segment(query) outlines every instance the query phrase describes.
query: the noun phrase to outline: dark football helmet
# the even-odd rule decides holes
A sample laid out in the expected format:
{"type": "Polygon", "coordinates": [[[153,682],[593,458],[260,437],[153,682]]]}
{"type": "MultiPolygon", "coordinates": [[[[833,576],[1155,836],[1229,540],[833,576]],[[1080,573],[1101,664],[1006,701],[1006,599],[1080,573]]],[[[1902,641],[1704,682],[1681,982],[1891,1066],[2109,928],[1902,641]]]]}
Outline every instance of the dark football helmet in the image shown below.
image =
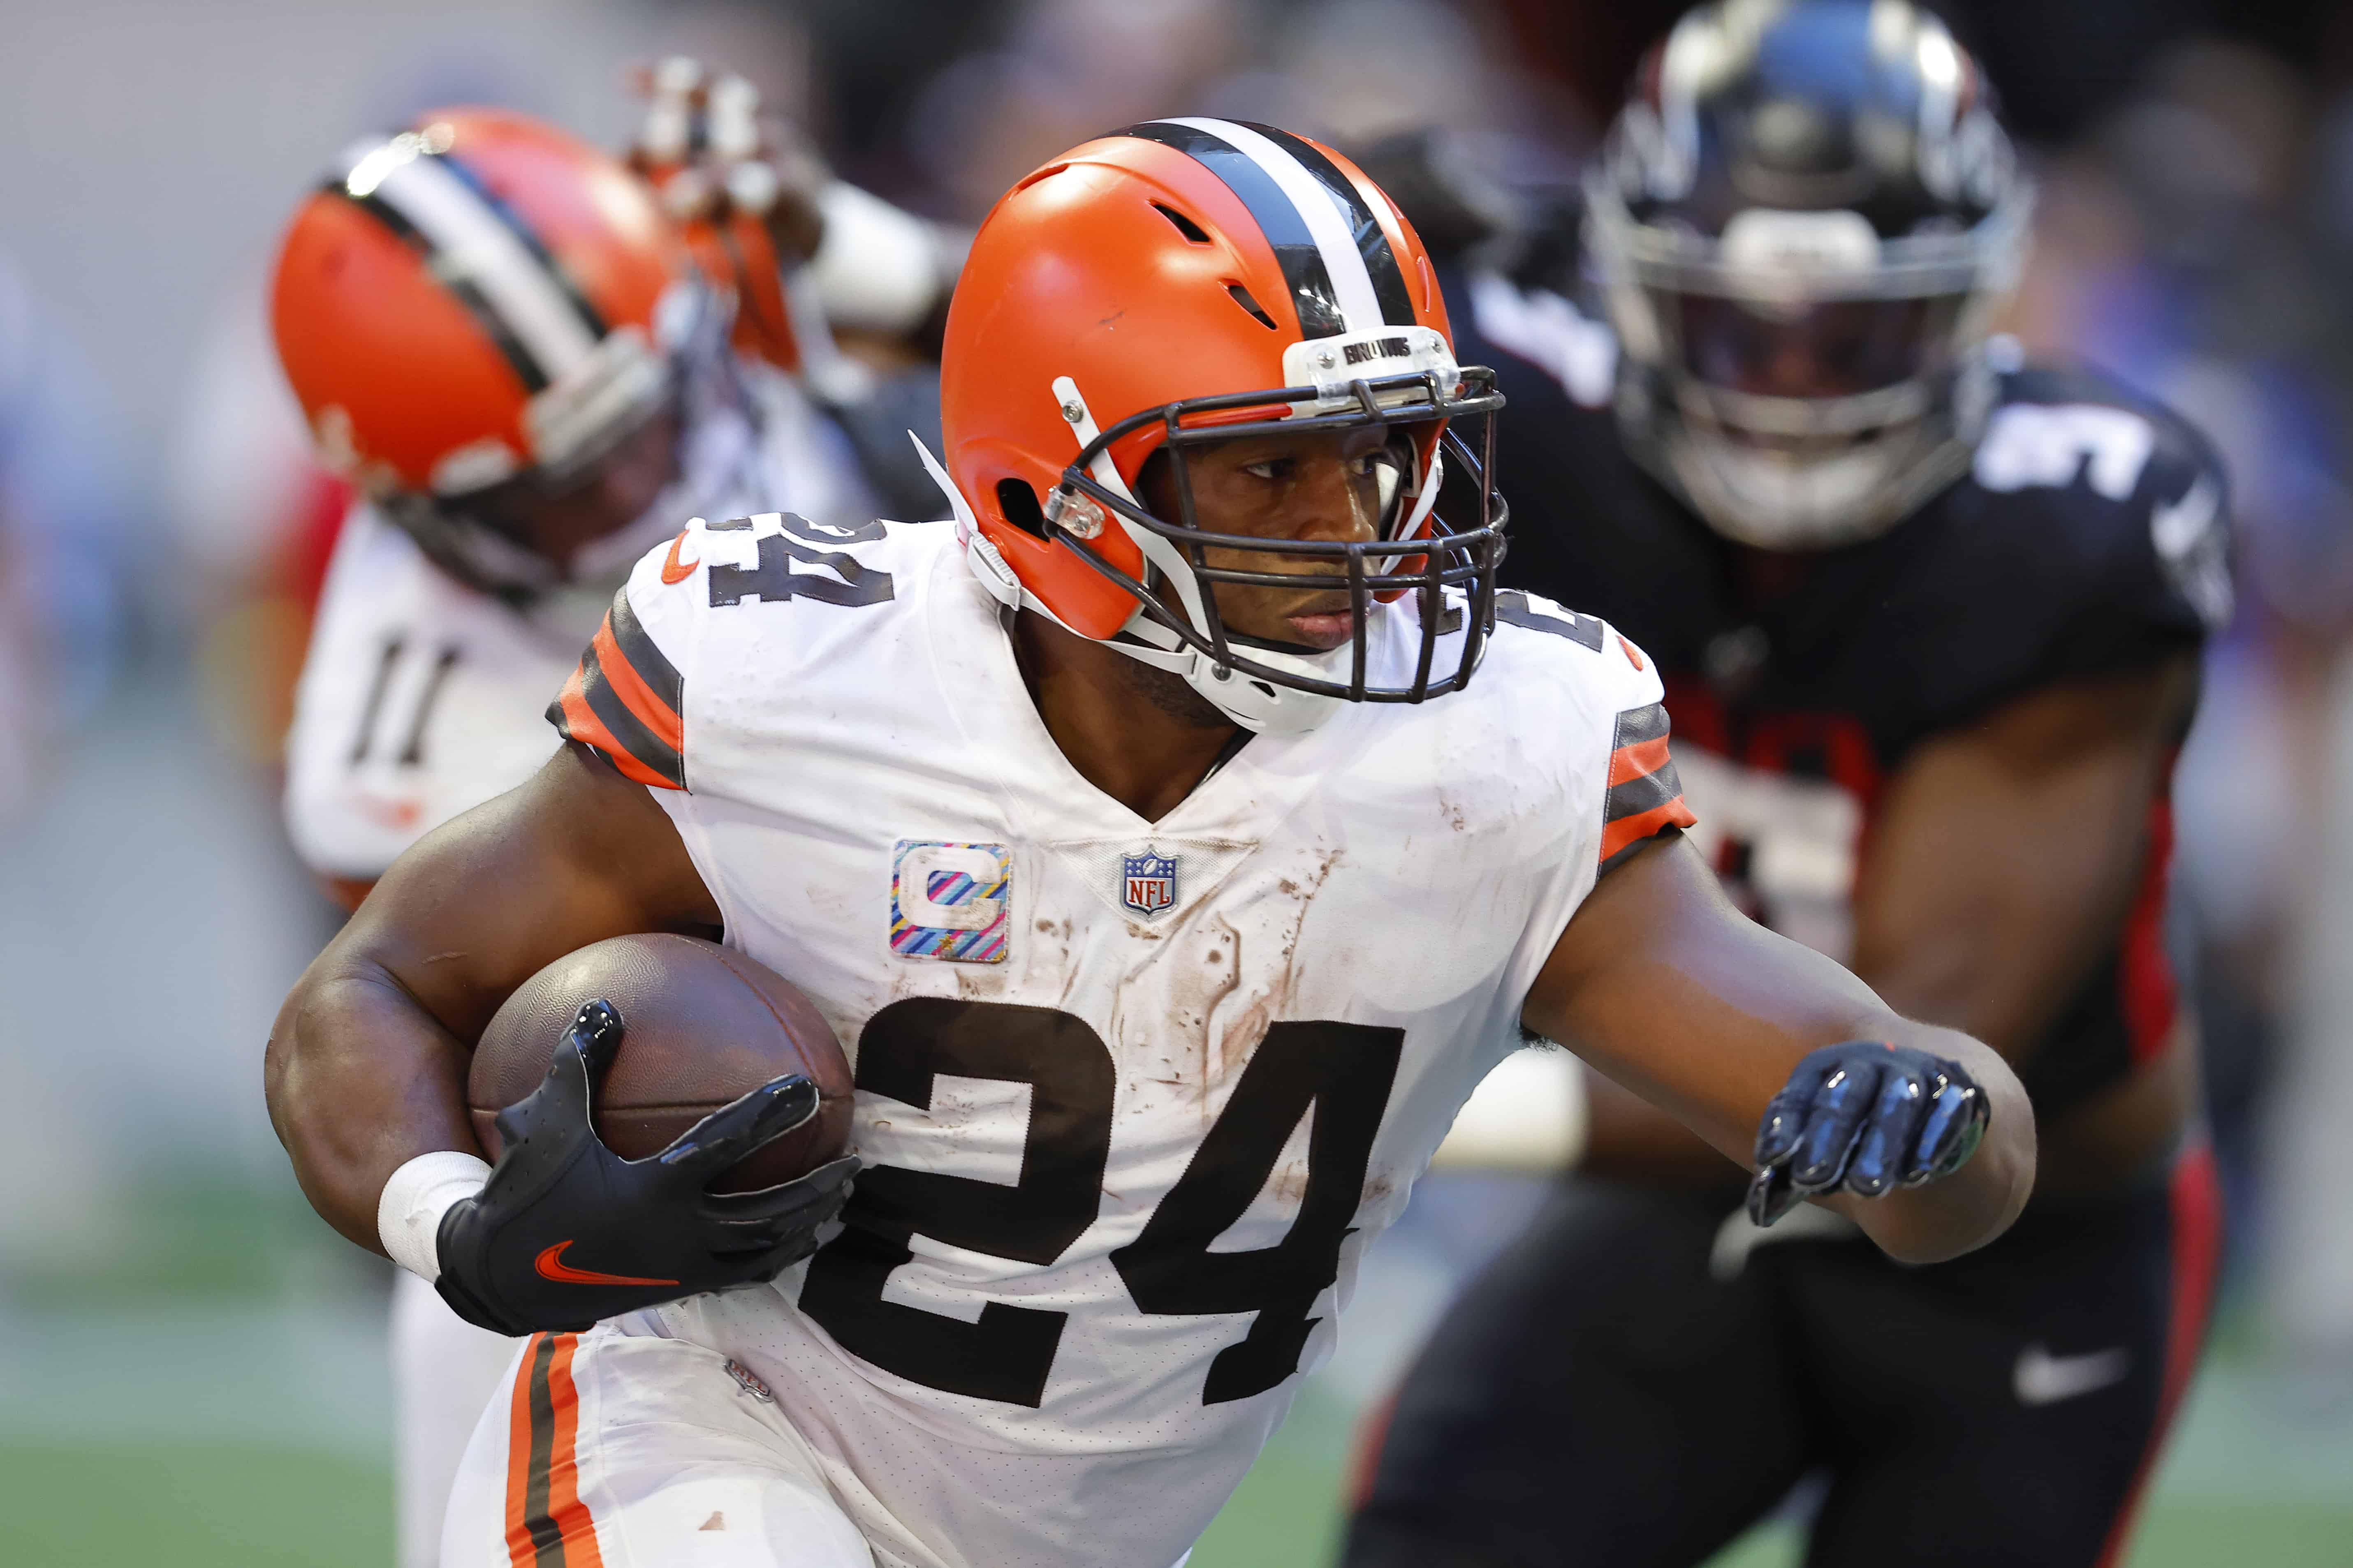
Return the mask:
{"type": "Polygon", "coordinates": [[[1691,11],[1650,55],[1587,183],[1587,245],[1621,344],[1617,407],[1631,451],[1724,535],[1764,548],[1809,550],[1883,531],[1963,470],[1991,400],[1990,319],[2016,282],[2032,201],[1978,67],[1936,16],[1903,0],[1725,0],[1691,11]]]}

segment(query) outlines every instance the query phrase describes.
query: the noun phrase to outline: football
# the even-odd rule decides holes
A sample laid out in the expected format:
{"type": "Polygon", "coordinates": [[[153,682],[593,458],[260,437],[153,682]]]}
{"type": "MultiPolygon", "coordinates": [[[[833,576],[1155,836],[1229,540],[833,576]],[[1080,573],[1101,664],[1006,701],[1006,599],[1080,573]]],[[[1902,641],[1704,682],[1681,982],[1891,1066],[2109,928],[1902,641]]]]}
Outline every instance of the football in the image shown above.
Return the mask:
{"type": "Polygon", "coordinates": [[[584,1003],[603,998],[617,1009],[625,1027],[617,1056],[594,1095],[593,1124],[607,1145],[628,1159],[656,1154],[704,1115],[782,1074],[804,1074],[818,1088],[821,1108],[811,1121],[757,1152],[712,1184],[715,1191],[749,1191],[792,1179],[842,1153],[848,1144],[852,1107],[852,1069],[832,1030],[812,1004],[791,984],[750,958],[715,943],[677,934],[634,934],[594,943],[545,966],[508,998],[481,1035],[469,1073],[469,1101],[475,1135],[493,1161],[501,1151],[494,1120],[499,1110],[525,1098],[543,1081],[558,1044],[584,1003]]]}

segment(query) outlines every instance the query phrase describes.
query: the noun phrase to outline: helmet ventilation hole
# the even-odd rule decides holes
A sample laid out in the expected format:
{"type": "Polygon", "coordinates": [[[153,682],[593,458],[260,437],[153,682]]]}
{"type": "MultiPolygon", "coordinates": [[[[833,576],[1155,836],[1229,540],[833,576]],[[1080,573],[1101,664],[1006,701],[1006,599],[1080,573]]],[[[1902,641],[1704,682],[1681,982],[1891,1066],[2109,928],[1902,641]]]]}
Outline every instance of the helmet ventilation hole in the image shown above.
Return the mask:
{"type": "Polygon", "coordinates": [[[1238,305],[1270,331],[1279,330],[1276,322],[1240,282],[1229,281],[1226,286],[1230,296],[1238,305]]]}
{"type": "Polygon", "coordinates": [[[1059,161],[1039,168],[1023,178],[1012,188],[1012,192],[1019,192],[1067,170],[1071,166],[1066,161],[1059,161]]]}
{"type": "Polygon", "coordinates": [[[1178,230],[1189,243],[1207,246],[1210,243],[1208,235],[1194,221],[1183,214],[1165,205],[1155,202],[1151,205],[1178,230]]]}
{"type": "Polygon", "coordinates": [[[1018,478],[1008,478],[998,481],[995,489],[1000,512],[1007,522],[1042,540],[1045,536],[1045,524],[1042,509],[1033,486],[1018,478]]]}

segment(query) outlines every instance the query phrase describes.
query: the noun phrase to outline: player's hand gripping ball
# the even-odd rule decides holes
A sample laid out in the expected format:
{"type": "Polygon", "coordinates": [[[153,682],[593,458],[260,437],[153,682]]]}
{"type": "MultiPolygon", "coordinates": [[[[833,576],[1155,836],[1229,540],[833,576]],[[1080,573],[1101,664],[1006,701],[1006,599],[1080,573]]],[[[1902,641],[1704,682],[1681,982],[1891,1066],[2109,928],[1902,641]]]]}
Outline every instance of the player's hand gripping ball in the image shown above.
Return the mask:
{"type": "Polygon", "coordinates": [[[814,1252],[819,1228],[839,1215],[859,1162],[841,1156],[783,1184],[749,1192],[712,1193],[709,1185],[753,1153],[808,1122],[819,1111],[820,1092],[805,1075],[780,1076],[703,1117],[655,1155],[626,1160],[603,1142],[590,1122],[593,1091],[620,1049],[625,1023],[609,1002],[583,1005],[538,1089],[497,1116],[501,1155],[482,1193],[452,1206],[438,1227],[438,1291],[460,1318],[502,1334],[582,1330],[605,1318],[693,1294],[769,1279],[814,1252]]]}
{"type": "Polygon", "coordinates": [[[1915,1186],[1950,1175],[1967,1163],[1980,1143],[1990,1117],[1986,1095],[1957,1063],[1920,1050],[1860,1040],[1821,1047],[1806,1056],[1765,1110],[1756,1142],[1756,1173],[1747,1194],[1747,1213],[1756,1226],[1769,1226],[1805,1198],[1841,1191],[1874,1198],[1900,1186],[1915,1186]]]}

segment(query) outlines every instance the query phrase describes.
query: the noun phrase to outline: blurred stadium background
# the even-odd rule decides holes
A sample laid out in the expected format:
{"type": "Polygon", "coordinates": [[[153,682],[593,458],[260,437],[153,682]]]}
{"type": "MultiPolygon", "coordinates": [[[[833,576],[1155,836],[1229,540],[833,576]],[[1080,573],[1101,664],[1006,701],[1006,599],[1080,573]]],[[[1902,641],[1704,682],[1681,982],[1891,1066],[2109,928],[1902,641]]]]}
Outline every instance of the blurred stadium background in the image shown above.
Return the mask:
{"type": "MultiPolygon", "coordinates": [[[[1438,122],[1484,168],[1521,186],[1563,182],[1641,47],[1682,6],[1641,0],[849,0],[726,5],[624,0],[15,0],[1,56],[0,415],[0,1561],[12,1564],[376,1564],[389,1561],[388,1396],[380,1333],[386,1268],[331,1237],[295,1192],[260,1105],[259,1049],[279,998],[332,924],[277,828],[273,748],[322,510],[263,330],[263,269],[280,222],[337,145],[437,101],[507,102],[617,145],[633,116],[625,69],[679,50],[741,69],[807,125],[842,173],[922,212],[969,221],[1035,161],[1091,132],[1166,111],[1271,120],[1344,143],[1438,122]]],[[[2353,1109],[2353,9],[2169,0],[1942,6],[1989,63],[2045,183],[2039,250],[2014,325],[2037,350],[2095,361],[2184,407],[2228,452],[2239,497],[2241,613],[2211,660],[2206,709],[2183,765],[2179,940],[2198,977],[2235,1224],[2230,1289],[2215,1347],[2158,1481],[2136,1564],[2353,1563],[2353,1151],[2329,1134],[2353,1109]]],[[[1342,1351],[1195,1558],[1197,1568],[1319,1563],[1334,1542],[1349,1434],[1468,1268],[1528,1210],[1526,1184],[1463,1176],[1428,1183],[1407,1223],[1375,1248],[1342,1351]]],[[[1726,1558],[1755,1568],[1792,1561],[1787,1535],[1768,1526],[1726,1558]]]]}

